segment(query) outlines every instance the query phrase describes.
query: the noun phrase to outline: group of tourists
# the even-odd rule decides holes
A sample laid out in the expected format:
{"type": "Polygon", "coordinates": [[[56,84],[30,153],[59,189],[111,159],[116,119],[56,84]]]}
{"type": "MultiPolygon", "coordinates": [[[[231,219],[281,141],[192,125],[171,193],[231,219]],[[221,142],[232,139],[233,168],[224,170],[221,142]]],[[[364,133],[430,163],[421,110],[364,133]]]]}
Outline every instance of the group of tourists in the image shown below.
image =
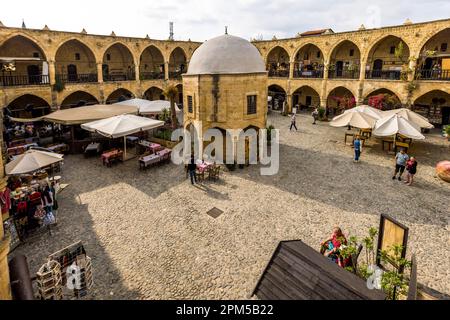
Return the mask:
{"type": "MultiPolygon", "coordinates": [[[[398,181],[402,181],[402,175],[406,170],[406,179],[404,182],[407,186],[411,186],[414,181],[414,176],[416,175],[418,163],[415,157],[411,157],[406,153],[405,149],[401,149],[395,156],[395,169],[393,177],[392,175],[392,180],[398,179],[398,181]]],[[[360,158],[362,150],[362,144],[359,136],[356,136],[353,146],[354,146],[354,162],[360,162],[360,158]]]]}
{"type": "Polygon", "coordinates": [[[394,174],[392,178],[393,180],[398,179],[398,181],[402,181],[402,176],[406,168],[407,176],[404,182],[407,186],[411,186],[414,180],[414,177],[417,172],[417,167],[418,163],[415,157],[410,157],[403,148],[400,152],[398,152],[395,158],[396,161],[394,174]]]}

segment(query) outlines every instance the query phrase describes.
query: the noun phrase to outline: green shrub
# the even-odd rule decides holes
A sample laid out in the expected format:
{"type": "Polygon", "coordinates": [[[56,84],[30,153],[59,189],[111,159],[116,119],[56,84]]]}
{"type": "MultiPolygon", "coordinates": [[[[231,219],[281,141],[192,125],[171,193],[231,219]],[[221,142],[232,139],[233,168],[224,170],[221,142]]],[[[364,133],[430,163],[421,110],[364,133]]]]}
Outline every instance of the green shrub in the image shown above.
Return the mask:
{"type": "Polygon", "coordinates": [[[326,112],[325,108],[321,107],[318,108],[319,115],[319,119],[324,119],[325,117],[326,112]]]}

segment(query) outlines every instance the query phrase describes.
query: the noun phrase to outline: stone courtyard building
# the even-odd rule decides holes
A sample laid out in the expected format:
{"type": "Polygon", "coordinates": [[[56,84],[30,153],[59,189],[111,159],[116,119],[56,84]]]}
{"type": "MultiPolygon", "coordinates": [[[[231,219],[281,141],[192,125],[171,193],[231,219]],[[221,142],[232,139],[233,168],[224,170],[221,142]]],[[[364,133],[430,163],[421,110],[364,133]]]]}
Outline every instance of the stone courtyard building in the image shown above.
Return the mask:
{"type": "MultiPolygon", "coordinates": [[[[337,105],[336,98],[351,97],[358,103],[366,102],[371,96],[388,93],[396,99],[396,105],[410,107],[426,116],[437,126],[450,124],[450,19],[418,23],[407,22],[403,25],[378,28],[335,33],[330,29],[301,33],[294,38],[253,42],[261,56],[256,56],[254,47],[240,39],[227,35],[211,40],[200,49],[201,43],[189,41],[158,40],[117,36],[114,32],[107,36],[89,34],[83,29],[81,33],[54,31],[45,26],[42,30],[6,27],[0,21],[0,104],[12,117],[29,118],[42,116],[55,110],[99,103],[112,103],[132,97],[154,100],[164,99],[163,90],[168,83],[177,86],[179,93],[176,102],[184,105],[186,124],[201,120],[209,127],[264,128],[266,118],[267,94],[272,97],[269,107],[290,112],[295,105],[305,109],[312,106],[331,107],[337,105]],[[230,54],[255,58],[240,65],[225,60],[230,54]],[[235,104],[234,109],[220,108],[224,98],[228,99],[225,105],[235,104]],[[207,53],[212,45],[214,54],[205,56],[203,50],[207,53]],[[194,53],[197,49],[199,58],[196,62],[194,53]],[[229,51],[228,45],[235,49],[229,51]]],[[[8,244],[0,224],[0,298],[9,297],[9,290],[4,280],[8,244]]],[[[5,189],[2,179],[0,192],[5,189]]]]}
{"type": "MultiPolygon", "coordinates": [[[[267,41],[253,41],[263,58],[269,73],[268,91],[280,110],[284,104],[287,112],[294,106],[332,106],[336,104],[334,97],[352,97],[357,103],[364,103],[369,97],[382,93],[390,93],[397,101],[399,105],[413,106],[437,125],[449,123],[450,109],[450,53],[448,47],[450,40],[450,19],[413,24],[408,20],[404,25],[365,30],[363,26],[357,31],[335,33],[330,29],[302,33],[293,38],[267,41]],[[396,53],[401,42],[402,50],[396,53]]],[[[181,75],[187,71],[191,57],[201,43],[188,41],[166,41],[143,38],[120,37],[113,33],[109,36],[91,35],[84,30],[79,33],[53,31],[46,27],[41,30],[5,27],[0,23],[0,57],[2,66],[0,81],[0,104],[11,111],[14,117],[37,117],[58,108],[67,108],[96,103],[112,103],[122,98],[141,97],[153,100],[163,98],[162,89],[167,81],[178,87],[180,93],[176,103],[183,103],[181,75]]]]}
{"type": "MultiPolygon", "coordinates": [[[[197,127],[201,137],[209,129],[218,129],[223,132],[229,129],[262,129],[266,127],[267,105],[267,73],[264,62],[255,46],[246,40],[241,38],[226,34],[207,41],[199,47],[192,57],[187,74],[183,74],[183,86],[185,98],[184,127],[191,130],[191,126],[197,127]]],[[[232,136],[233,142],[240,137],[232,136]]]]}

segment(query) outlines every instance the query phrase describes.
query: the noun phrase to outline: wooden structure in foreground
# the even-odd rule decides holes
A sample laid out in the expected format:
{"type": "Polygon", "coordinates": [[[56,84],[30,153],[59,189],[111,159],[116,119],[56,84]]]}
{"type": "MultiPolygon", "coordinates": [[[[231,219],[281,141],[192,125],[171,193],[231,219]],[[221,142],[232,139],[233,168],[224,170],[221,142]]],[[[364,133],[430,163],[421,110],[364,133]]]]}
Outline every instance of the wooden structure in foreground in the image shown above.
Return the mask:
{"type": "Polygon", "coordinates": [[[297,241],[281,241],[258,282],[252,294],[263,300],[383,300],[387,297],[381,290],[370,290],[365,281],[347,270],[343,269],[321,254],[298,239],[297,241]]]}

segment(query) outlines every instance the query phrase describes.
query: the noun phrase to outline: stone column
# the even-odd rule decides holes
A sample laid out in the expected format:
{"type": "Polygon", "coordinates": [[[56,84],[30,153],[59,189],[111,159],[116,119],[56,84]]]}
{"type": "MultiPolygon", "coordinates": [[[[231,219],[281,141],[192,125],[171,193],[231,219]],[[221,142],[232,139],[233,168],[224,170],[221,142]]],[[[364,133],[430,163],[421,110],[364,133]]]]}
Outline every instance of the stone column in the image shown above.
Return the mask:
{"type": "Polygon", "coordinates": [[[97,63],[97,71],[98,83],[102,83],[104,82],[103,77],[103,63],[97,63]]]}
{"type": "Polygon", "coordinates": [[[363,104],[364,98],[363,94],[364,88],[364,84],[366,75],[366,71],[367,61],[363,59],[361,59],[360,64],[360,71],[357,96],[356,99],[356,104],[359,105],[363,104]]]}
{"type": "Polygon", "coordinates": [[[408,81],[414,81],[415,79],[416,70],[417,62],[419,58],[418,55],[411,55],[410,58],[408,67],[410,72],[408,74],[408,81]]]}
{"type": "Polygon", "coordinates": [[[167,61],[165,61],[164,65],[164,69],[165,75],[164,77],[166,81],[169,80],[169,62],[167,61]]]}
{"type": "Polygon", "coordinates": [[[48,61],[49,69],[49,77],[50,85],[52,85],[53,86],[56,82],[56,72],[55,61],[51,60],[48,61]]]}
{"type": "MultiPolygon", "coordinates": [[[[6,236],[3,227],[3,221],[4,215],[0,214],[2,217],[0,225],[0,300],[11,300],[11,295],[9,274],[9,270],[7,257],[10,247],[10,242],[9,237],[6,236]]],[[[1,132],[0,134],[0,190],[1,192],[5,191],[6,187],[6,178],[4,173],[3,156],[3,137],[1,132]]],[[[1,122],[0,127],[3,133],[3,116],[0,116],[0,120],[1,122]]],[[[7,218],[7,215],[4,217],[7,218]]]]}
{"type": "Polygon", "coordinates": [[[293,61],[291,61],[289,67],[289,79],[293,79],[294,77],[294,70],[295,62],[293,61]]]}

